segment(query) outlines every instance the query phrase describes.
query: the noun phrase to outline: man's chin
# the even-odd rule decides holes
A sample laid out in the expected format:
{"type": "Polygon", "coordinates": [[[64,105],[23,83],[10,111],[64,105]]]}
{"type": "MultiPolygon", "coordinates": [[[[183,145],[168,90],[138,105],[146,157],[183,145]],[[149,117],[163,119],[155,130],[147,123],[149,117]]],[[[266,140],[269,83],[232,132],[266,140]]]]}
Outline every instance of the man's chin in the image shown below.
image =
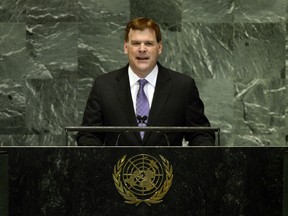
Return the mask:
{"type": "Polygon", "coordinates": [[[138,70],[149,70],[150,66],[147,62],[139,62],[135,65],[138,70]]]}
{"type": "Polygon", "coordinates": [[[137,59],[136,63],[139,65],[143,65],[141,64],[148,65],[149,64],[149,60],[147,59],[143,60],[145,59],[139,60],[141,59],[137,59]]]}
{"type": "Polygon", "coordinates": [[[149,66],[141,65],[137,67],[137,70],[143,72],[149,72],[150,68],[149,66]]]}
{"type": "Polygon", "coordinates": [[[145,77],[153,70],[151,68],[147,67],[139,67],[135,68],[136,70],[137,71],[133,71],[137,74],[142,76],[140,77],[145,77]]]}

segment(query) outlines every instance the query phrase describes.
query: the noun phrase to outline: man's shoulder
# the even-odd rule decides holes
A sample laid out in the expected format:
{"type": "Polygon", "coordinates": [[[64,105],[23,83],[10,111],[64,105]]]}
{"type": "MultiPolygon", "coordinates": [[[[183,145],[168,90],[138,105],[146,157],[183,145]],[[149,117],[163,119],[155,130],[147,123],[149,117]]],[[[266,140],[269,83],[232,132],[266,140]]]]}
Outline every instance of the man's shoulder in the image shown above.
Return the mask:
{"type": "Polygon", "coordinates": [[[160,67],[162,72],[167,73],[167,75],[171,77],[172,79],[181,80],[187,80],[185,81],[191,80],[189,81],[194,80],[192,77],[186,74],[184,74],[178,71],[168,68],[161,66],[160,67]]]}
{"type": "Polygon", "coordinates": [[[127,66],[114,70],[110,71],[111,72],[104,73],[95,78],[95,81],[102,81],[100,82],[107,80],[111,80],[116,79],[126,74],[127,74],[128,68],[127,66]]]}

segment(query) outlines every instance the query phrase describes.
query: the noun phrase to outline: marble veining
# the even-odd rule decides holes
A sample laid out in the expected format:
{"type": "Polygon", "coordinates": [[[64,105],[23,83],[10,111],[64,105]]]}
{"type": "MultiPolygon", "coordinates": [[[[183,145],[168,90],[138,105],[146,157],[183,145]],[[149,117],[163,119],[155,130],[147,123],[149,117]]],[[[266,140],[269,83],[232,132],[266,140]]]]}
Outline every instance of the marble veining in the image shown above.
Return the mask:
{"type": "Polygon", "coordinates": [[[163,65],[195,78],[209,118],[213,127],[221,127],[222,146],[287,146],[288,125],[287,108],[287,66],[286,2],[282,0],[249,1],[221,0],[215,1],[211,0],[143,1],[111,0],[67,0],[63,1],[3,0],[0,4],[0,109],[0,146],[14,145],[53,146],[65,145],[64,126],[76,126],[80,124],[87,97],[94,77],[126,65],[128,59],[123,52],[123,40],[125,25],[130,18],[141,16],[147,16],[156,20],[162,28],[164,50],[160,60],[163,65]]]}

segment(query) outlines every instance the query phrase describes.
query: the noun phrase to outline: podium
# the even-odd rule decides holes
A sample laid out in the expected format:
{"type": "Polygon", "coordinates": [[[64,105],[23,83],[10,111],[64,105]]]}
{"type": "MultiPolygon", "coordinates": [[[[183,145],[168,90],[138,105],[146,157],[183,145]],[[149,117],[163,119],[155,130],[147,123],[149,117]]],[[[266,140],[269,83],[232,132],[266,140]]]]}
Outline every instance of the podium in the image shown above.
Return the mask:
{"type": "MultiPolygon", "coordinates": [[[[165,137],[167,144],[167,146],[170,146],[169,141],[167,137],[167,134],[173,132],[181,133],[196,132],[207,132],[211,133],[216,134],[215,144],[216,146],[220,146],[220,128],[214,127],[189,127],[161,126],[147,126],[143,127],[137,126],[67,126],[66,128],[65,126],[66,142],[66,146],[70,146],[69,141],[69,132],[92,132],[113,133],[118,133],[118,138],[117,140],[121,137],[122,133],[130,133],[143,131],[144,132],[149,132],[160,133],[165,137]]],[[[116,147],[118,141],[116,141],[116,147]]]]}
{"type": "Polygon", "coordinates": [[[8,216],[8,156],[7,152],[1,151],[1,147],[0,149],[0,215],[7,216],[8,216]]]}
{"type": "Polygon", "coordinates": [[[9,192],[9,216],[54,215],[67,215],[71,216],[88,215],[94,216],[123,215],[127,216],[162,215],[174,216],[179,215],[205,215],[209,216],[246,215],[276,216],[287,214],[287,194],[282,193],[287,190],[287,162],[288,148],[284,147],[275,148],[263,147],[147,147],[143,148],[137,147],[21,147],[15,148],[1,147],[1,152],[9,158],[9,192]],[[137,205],[125,203],[126,199],[122,196],[115,185],[114,173],[118,170],[117,166],[126,155],[126,161],[138,155],[148,155],[161,161],[161,156],[170,162],[164,170],[172,168],[173,179],[169,189],[163,197],[162,202],[156,204],[141,202],[137,205]]]}

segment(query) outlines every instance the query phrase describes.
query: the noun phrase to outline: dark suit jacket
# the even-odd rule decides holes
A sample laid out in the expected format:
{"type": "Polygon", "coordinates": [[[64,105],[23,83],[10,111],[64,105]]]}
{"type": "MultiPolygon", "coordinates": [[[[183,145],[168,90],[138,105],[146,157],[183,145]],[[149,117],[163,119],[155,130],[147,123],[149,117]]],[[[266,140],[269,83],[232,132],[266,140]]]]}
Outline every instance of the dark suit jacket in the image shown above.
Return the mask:
{"type": "MultiPolygon", "coordinates": [[[[194,126],[209,127],[210,123],[204,114],[204,106],[199,96],[197,88],[193,79],[188,76],[168,69],[158,64],[159,70],[153,99],[149,115],[148,126],[194,126]]],[[[94,83],[85,108],[82,125],[85,126],[137,126],[137,121],[135,115],[130,89],[128,73],[128,65],[123,68],[103,75],[95,79],[94,83]]],[[[143,140],[141,140],[139,132],[134,133],[123,133],[119,139],[118,145],[129,146],[155,145],[157,146],[168,145],[163,134],[146,132],[143,140]]],[[[167,133],[170,144],[178,146],[182,145],[183,134],[190,145],[214,145],[214,134],[204,133],[191,133],[187,134],[175,133],[167,133]]],[[[115,145],[118,133],[97,133],[79,132],[76,139],[79,145],[115,145]]]]}

